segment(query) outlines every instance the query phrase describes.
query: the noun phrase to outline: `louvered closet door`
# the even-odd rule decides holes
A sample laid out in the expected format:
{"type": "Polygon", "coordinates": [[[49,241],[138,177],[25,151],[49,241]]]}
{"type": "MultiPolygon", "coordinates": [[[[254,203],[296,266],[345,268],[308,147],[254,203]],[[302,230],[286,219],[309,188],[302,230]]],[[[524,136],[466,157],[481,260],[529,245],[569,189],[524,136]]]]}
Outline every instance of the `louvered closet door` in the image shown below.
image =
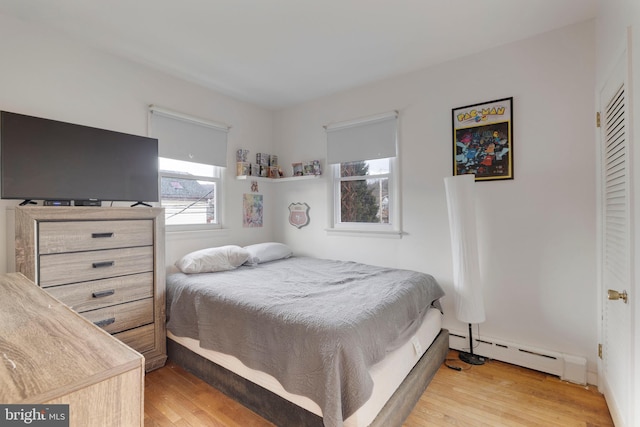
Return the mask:
{"type": "Polygon", "coordinates": [[[631,407],[629,400],[631,363],[630,352],[630,305],[621,300],[608,300],[607,290],[628,291],[631,277],[631,220],[630,195],[631,171],[630,157],[628,99],[626,80],[626,59],[619,63],[614,73],[601,93],[601,137],[602,181],[601,185],[602,217],[602,301],[603,314],[602,318],[603,350],[602,371],[604,383],[603,390],[614,419],[618,419],[615,425],[627,426],[631,407]]]}

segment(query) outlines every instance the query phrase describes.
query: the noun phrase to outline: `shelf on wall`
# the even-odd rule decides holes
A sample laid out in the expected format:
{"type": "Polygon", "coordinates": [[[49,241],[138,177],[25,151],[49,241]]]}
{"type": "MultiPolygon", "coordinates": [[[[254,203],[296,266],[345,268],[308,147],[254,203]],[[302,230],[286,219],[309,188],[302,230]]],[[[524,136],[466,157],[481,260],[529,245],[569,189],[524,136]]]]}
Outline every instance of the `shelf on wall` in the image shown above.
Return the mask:
{"type": "Polygon", "coordinates": [[[297,176],[278,178],[272,178],[253,176],[242,175],[240,176],[236,176],[236,180],[253,180],[263,182],[279,182],[294,181],[303,180],[318,179],[323,175],[309,175],[297,176]]]}

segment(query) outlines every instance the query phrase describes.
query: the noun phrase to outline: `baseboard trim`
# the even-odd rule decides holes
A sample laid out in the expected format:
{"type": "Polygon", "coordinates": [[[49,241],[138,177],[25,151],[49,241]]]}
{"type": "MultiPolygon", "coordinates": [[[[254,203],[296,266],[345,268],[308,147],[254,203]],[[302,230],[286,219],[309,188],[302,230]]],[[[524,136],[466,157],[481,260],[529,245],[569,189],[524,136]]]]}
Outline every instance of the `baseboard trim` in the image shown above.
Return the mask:
{"type": "MultiPolygon", "coordinates": [[[[474,340],[473,353],[489,358],[559,376],[563,380],[578,384],[584,385],[588,383],[597,385],[597,375],[588,375],[586,358],[537,348],[484,336],[474,340]]],[[[450,329],[449,344],[450,348],[462,351],[469,351],[469,341],[467,332],[450,329]]]]}

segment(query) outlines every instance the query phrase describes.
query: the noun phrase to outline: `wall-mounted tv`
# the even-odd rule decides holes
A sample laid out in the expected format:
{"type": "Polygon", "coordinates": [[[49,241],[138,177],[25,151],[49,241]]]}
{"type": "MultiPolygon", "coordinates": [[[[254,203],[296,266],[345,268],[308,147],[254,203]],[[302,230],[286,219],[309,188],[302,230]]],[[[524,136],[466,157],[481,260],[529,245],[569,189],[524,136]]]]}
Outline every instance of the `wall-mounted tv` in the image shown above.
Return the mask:
{"type": "Polygon", "coordinates": [[[111,201],[158,202],[158,139],[151,138],[3,111],[0,114],[0,197],[4,199],[47,200],[88,200],[111,201]]]}

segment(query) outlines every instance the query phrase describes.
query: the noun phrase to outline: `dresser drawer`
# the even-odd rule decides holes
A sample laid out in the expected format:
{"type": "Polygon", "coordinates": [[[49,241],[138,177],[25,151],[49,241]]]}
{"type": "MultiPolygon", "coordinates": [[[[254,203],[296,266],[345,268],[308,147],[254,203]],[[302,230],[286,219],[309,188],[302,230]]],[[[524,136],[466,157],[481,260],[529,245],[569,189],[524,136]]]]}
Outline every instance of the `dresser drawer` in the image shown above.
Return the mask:
{"type": "Polygon", "coordinates": [[[93,310],[130,301],[153,297],[153,272],[145,273],[98,280],[73,284],[50,287],[46,290],[57,299],[78,312],[93,310]]]}
{"type": "Polygon", "coordinates": [[[153,323],[154,319],[153,312],[153,299],[149,298],[143,300],[131,302],[82,313],[83,316],[106,331],[113,334],[147,324],[153,323]]]}
{"type": "Polygon", "coordinates": [[[39,254],[47,254],[117,248],[153,245],[153,222],[149,220],[114,220],[112,221],[77,221],[39,222],[39,254]]]}
{"type": "Polygon", "coordinates": [[[72,253],[41,255],[39,270],[39,285],[43,287],[81,282],[119,276],[153,271],[153,247],[141,247],[72,253]]]}
{"type": "Polygon", "coordinates": [[[144,353],[152,350],[155,346],[155,326],[152,324],[147,325],[115,334],[114,336],[132,348],[140,353],[144,353]]]}

